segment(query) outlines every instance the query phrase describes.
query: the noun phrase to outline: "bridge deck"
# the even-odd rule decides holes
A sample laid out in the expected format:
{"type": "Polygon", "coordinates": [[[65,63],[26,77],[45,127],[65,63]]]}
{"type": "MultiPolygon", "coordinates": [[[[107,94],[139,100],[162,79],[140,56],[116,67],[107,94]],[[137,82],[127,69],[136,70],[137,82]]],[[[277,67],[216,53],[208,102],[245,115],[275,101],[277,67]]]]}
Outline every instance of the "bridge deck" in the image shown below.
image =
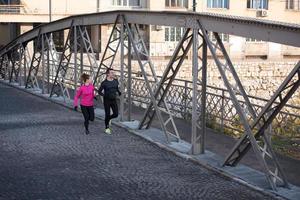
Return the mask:
{"type": "Polygon", "coordinates": [[[197,165],[167,152],[119,127],[114,127],[114,134],[110,136],[103,133],[103,121],[97,120],[91,125],[91,135],[87,136],[83,134],[82,118],[81,114],[10,87],[0,84],[0,164],[0,199],[106,199],[229,199],[270,199],[274,197],[263,194],[197,165]]]}

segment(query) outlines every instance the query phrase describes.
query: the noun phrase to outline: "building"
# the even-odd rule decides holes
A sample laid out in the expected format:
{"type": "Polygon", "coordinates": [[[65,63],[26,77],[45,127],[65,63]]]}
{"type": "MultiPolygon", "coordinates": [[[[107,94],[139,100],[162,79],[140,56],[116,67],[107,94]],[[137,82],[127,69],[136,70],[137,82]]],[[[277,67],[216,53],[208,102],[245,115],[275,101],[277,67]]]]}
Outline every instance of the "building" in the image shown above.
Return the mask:
{"type": "MultiPolygon", "coordinates": [[[[209,12],[221,14],[241,16],[295,23],[300,24],[300,0],[197,0],[196,8],[197,12],[209,12]]],[[[193,0],[76,0],[76,4],[71,0],[51,0],[52,4],[51,19],[52,21],[76,14],[89,13],[100,11],[106,11],[114,9],[139,9],[160,10],[193,11],[193,0]]],[[[0,0],[0,45],[3,46],[20,34],[25,32],[42,23],[46,23],[50,21],[49,10],[49,0],[0,0]]],[[[296,59],[300,58],[300,49],[278,44],[270,43],[249,38],[242,38],[234,36],[222,34],[221,36],[232,59],[241,60],[249,59],[260,60],[270,60],[296,59]]],[[[176,27],[146,26],[140,26],[147,44],[149,45],[149,50],[154,59],[166,58],[170,57],[177,43],[184,31],[183,28],[176,27]]],[[[95,52],[100,52],[104,47],[110,33],[111,27],[101,27],[96,26],[88,28],[95,52]]],[[[53,35],[58,51],[62,49],[65,36],[64,32],[59,32],[53,35]]]]}

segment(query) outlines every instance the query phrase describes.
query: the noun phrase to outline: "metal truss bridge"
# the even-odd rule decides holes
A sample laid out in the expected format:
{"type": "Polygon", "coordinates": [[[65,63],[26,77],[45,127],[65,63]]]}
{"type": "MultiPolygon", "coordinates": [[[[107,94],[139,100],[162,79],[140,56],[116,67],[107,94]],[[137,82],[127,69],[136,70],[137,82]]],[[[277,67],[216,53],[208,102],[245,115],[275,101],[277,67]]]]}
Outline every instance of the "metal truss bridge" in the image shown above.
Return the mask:
{"type": "Polygon", "coordinates": [[[146,112],[140,121],[139,129],[148,129],[152,124],[154,117],[157,117],[167,140],[172,142],[181,140],[170,106],[166,100],[166,96],[188,53],[192,51],[192,78],[192,129],[190,154],[204,153],[205,147],[206,102],[207,88],[207,58],[209,52],[217,66],[218,70],[245,131],[242,136],[224,159],[223,166],[236,166],[252,148],[258,161],[263,167],[265,176],[274,191],[279,187],[289,187],[284,171],[280,166],[270,143],[270,138],[266,132],[272,122],[298,88],[300,84],[300,60],[295,66],[262,109],[257,110],[251,103],[220,37],[220,33],[261,40],[293,46],[300,47],[300,25],[257,20],[248,18],[202,13],[179,12],[131,11],[123,10],[83,15],[73,16],[37,27],[30,31],[21,35],[0,50],[0,74],[1,78],[24,85],[27,88],[41,89],[44,94],[48,93],[50,97],[61,96],[66,100],[71,98],[70,92],[80,85],[79,74],[83,72],[83,54],[87,55],[90,64],[88,70],[97,88],[104,77],[103,73],[117,61],[120,63],[120,79],[122,93],[120,107],[120,120],[125,121],[131,119],[132,64],[133,60],[138,63],[143,78],[151,101],[147,106],[146,112]],[[162,77],[158,77],[144,40],[140,33],[138,24],[184,27],[185,31],[166,67],[162,77]],[[99,64],[96,60],[86,27],[92,25],[114,25],[99,64]],[[61,55],[57,53],[51,33],[68,29],[68,34],[61,55]],[[33,54],[29,54],[29,44],[33,44],[33,54]],[[208,34],[213,34],[214,40],[208,34]]]}

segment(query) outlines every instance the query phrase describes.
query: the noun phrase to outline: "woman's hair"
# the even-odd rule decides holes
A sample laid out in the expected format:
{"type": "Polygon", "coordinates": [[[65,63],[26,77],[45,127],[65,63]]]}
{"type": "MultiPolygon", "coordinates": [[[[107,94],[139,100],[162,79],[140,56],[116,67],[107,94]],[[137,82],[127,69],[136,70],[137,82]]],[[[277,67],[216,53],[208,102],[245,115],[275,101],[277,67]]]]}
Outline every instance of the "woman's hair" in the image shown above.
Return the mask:
{"type": "Polygon", "coordinates": [[[110,71],[114,71],[114,69],[112,68],[107,68],[106,73],[107,76],[110,72],[110,71]]]}
{"type": "Polygon", "coordinates": [[[91,77],[87,74],[83,73],[81,76],[81,79],[84,83],[91,77]]]}

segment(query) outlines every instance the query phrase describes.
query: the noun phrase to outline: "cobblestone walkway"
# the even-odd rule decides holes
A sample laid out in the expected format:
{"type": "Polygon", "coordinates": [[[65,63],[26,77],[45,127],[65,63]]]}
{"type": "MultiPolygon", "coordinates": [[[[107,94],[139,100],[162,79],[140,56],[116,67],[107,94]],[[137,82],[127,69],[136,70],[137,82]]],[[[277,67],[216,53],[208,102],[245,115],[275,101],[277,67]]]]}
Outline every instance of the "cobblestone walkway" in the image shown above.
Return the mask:
{"type": "Polygon", "coordinates": [[[266,200],[272,198],[233,181],[227,179],[215,173],[167,152],[136,136],[132,135],[122,128],[113,127],[114,134],[110,136],[103,133],[103,121],[97,120],[91,124],[91,134],[87,136],[83,134],[83,120],[81,113],[77,113],[66,108],[30,95],[23,92],[0,84],[0,200],[7,200],[15,199],[20,200],[94,200],[133,200],[152,199],[173,200],[210,199],[208,200],[226,199],[230,200],[237,199],[262,199],[266,200]]]}

